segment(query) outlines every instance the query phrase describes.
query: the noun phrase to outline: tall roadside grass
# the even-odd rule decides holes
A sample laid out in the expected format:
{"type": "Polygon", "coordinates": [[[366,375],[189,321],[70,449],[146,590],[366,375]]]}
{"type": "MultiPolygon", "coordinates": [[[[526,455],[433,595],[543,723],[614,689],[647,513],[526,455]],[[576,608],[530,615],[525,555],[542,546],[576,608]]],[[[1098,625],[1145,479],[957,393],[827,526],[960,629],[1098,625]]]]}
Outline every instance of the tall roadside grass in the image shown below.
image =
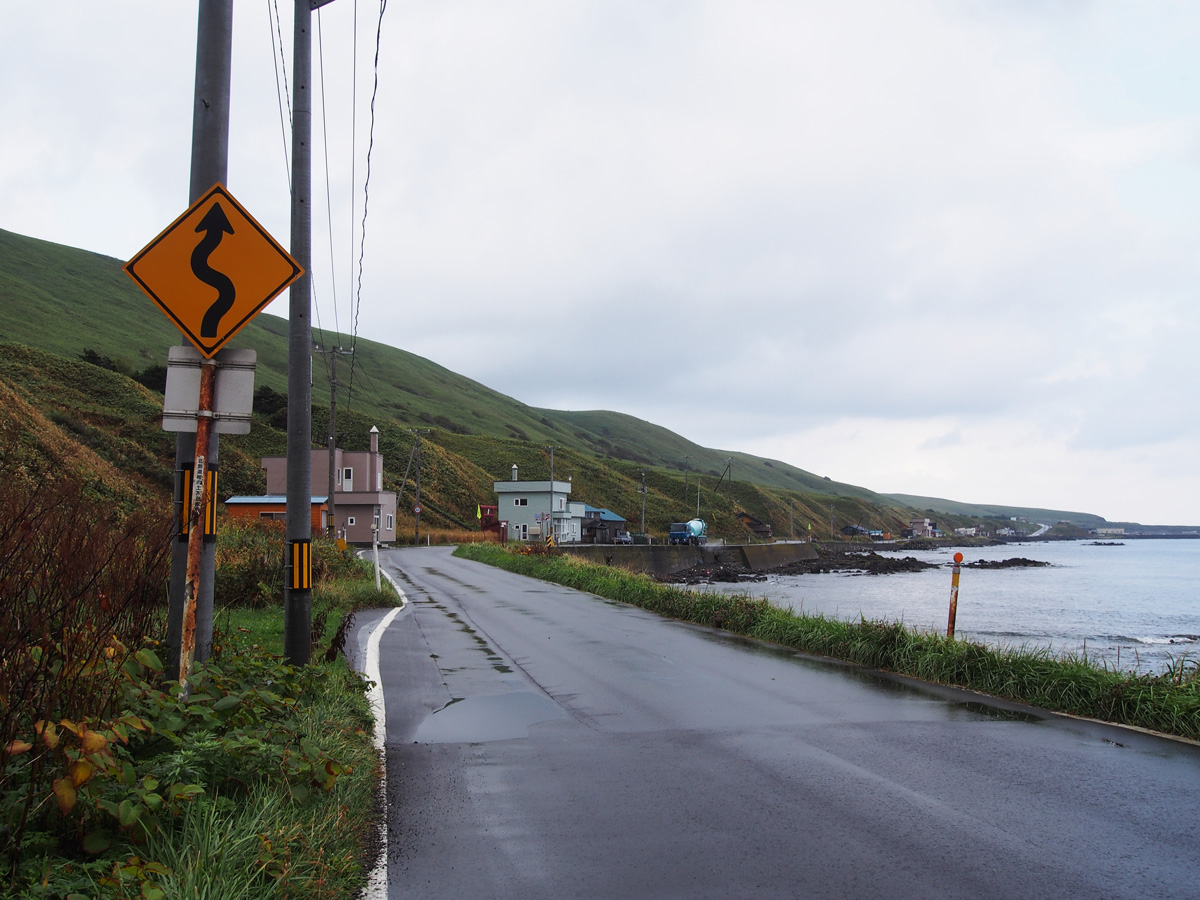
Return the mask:
{"type": "MultiPolygon", "coordinates": [[[[275,656],[283,653],[282,571],[283,523],[266,520],[237,521],[223,518],[219,526],[215,578],[214,642],[239,635],[275,656]]],[[[380,592],[375,589],[373,564],[349,551],[339,551],[334,541],[323,535],[313,535],[312,651],[312,659],[337,654],[340,625],[358,609],[396,606],[398,598],[390,583],[382,579],[380,592]]]]}
{"type": "Polygon", "coordinates": [[[475,530],[463,529],[431,528],[422,527],[419,538],[415,538],[410,524],[405,531],[401,532],[401,527],[397,528],[397,545],[435,545],[439,546],[475,543],[496,543],[500,539],[494,533],[475,530]]]}
{"type": "Polygon", "coordinates": [[[1182,660],[1165,672],[1148,676],[1122,672],[1077,656],[1059,657],[1047,650],[1024,648],[994,649],[981,644],[910,629],[901,624],[867,620],[845,621],[780,609],[761,598],[691,590],[661,584],[646,576],[590,563],[565,554],[511,552],[499,547],[479,544],[460,546],[457,555],[639,607],[676,619],[719,628],[748,637],[944,685],[960,687],[1054,711],[1200,740],[1200,663],[1182,660]]]}

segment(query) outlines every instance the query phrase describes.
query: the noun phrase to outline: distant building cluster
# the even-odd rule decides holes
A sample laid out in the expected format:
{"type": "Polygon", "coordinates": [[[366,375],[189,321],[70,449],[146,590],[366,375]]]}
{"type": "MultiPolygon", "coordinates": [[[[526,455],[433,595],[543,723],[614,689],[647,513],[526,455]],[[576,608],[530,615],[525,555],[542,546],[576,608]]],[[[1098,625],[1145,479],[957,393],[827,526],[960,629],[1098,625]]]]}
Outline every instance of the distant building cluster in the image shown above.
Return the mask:
{"type": "Polygon", "coordinates": [[[497,495],[497,524],[502,538],[521,541],[541,540],[551,536],[555,543],[628,543],[631,539],[627,527],[627,520],[612,511],[569,499],[572,481],[519,481],[518,468],[513,465],[511,480],[494,482],[493,487],[497,495]]]}

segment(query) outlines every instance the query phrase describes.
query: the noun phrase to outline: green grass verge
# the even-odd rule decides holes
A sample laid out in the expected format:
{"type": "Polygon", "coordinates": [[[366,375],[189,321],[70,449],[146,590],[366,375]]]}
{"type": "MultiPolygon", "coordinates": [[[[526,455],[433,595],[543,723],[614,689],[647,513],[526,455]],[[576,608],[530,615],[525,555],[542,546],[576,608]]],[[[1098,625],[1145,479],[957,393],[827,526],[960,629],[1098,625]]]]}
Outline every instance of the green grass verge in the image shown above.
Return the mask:
{"type": "Polygon", "coordinates": [[[327,793],[315,791],[301,803],[278,785],[263,781],[235,800],[217,794],[207,803],[190,804],[181,820],[178,834],[149,843],[142,853],[164,865],[171,873],[158,881],[166,896],[221,900],[279,897],[339,898],[356,895],[364,883],[362,836],[372,825],[372,808],[377,781],[377,762],[370,736],[373,724],[360,679],[340,661],[319,667],[324,690],[296,712],[296,733],[320,745],[322,751],[346,770],[327,793]]]}
{"type": "Polygon", "coordinates": [[[1054,711],[1200,740],[1200,663],[1183,658],[1165,674],[1141,675],[1118,671],[1077,656],[1059,657],[1046,650],[1025,648],[995,649],[978,643],[949,639],[936,633],[913,630],[899,623],[863,620],[845,621],[780,609],[761,599],[745,595],[695,591],[661,584],[646,576],[590,563],[568,555],[514,553],[491,544],[460,545],[459,556],[640,607],[676,619],[722,629],[748,637],[944,685],[960,687],[1054,711]]]}

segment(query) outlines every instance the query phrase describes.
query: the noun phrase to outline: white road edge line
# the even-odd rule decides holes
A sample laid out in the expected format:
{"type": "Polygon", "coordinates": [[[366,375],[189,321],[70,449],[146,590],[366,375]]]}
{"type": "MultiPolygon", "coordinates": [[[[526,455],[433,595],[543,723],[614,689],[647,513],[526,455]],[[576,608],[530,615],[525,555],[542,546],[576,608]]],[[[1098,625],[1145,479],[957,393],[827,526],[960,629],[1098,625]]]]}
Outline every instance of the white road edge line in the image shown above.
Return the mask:
{"type": "Polygon", "coordinates": [[[385,704],[381,681],[379,658],[379,646],[383,634],[407,603],[407,598],[404,592],[388,574],[381,569],[381,573],[395,589],[402,604],[391,610],[372,631],[368,639],[363,674],[373,683],[366,696],[375,719],[374,745],[379,755],[381,773],[379,790],[383,805],[383,813],[379,826],[380,849],[375,865],[368,877],[362,900],[386,900],[388,889],[388,834],[386,800],[386,787],[387,779],[385,746],[386,736],[385,704]]]}

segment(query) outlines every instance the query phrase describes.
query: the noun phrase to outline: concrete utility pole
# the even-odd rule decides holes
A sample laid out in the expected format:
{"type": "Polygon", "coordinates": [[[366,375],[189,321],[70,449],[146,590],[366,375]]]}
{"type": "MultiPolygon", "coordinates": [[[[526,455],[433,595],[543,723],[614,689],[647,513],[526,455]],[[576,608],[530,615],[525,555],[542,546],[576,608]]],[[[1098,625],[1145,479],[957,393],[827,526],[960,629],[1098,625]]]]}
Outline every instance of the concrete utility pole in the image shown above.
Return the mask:
{"type": "Polygon", "coordinates": [[[550,454],[550,492],[549,515],[547,525],[548,535],[557,541],[557,537],[554,534],[554,513],[555,501],[554,478],[554,445],[549,446],[550,454]]]}
{"type": "MultiPolygon", "coordinates": [[[[194,204],[215,184],[223,184],[227,181],[232,40],[232,0],[209,0],[199,4],[189,197],[189,205],[194,204]]],[[[183,520],[185,482],[194,465],[196,441],[191,433],[177,433],[174,503],[175,539],[172,544],[167,636],[169,667],[178,666],[183,638],[183,626],[188,563],[188,526],[183,520]]],[[[211,653],[213,621],[213,593],[215,562],[215,540],[206,539],[201,550],[198,592],[195,597],[194,660],[205,661],[211,653]]],[[[215,473],[218,459],[218,435],[209,438],[206,468],[215,473]]]]}
{"type": "Polygon", "coordinates": [[[421,509],[421,435],[430,431],[427,429],[410,429],[415,434],[417,439],[415,448],[416,462],[416,470],[414,516],[415,525],[414,536],[414,545],[419,543],[419,532],[421,509]]]}
{"type": "Polygon", "coordinates": [[[643,536],[646,534],[645,523],[645,510],[646,496],[645,473],[644,469],[641,473],[641,521],[641,532],[643,536]]]}
{"type": "Polygon", "coordinates": [[[292,137],[292,181],[291,254],[305,273],[291,285],[289,296],[287,452],[287,474],[284,612],[284,656],[294,666],[310,662],[311,602],[311,242],[311,29],[312,5],[310,0],[296,0],[294,7],[294,87],[292,137]]]}
{"type": "Polygon", "coordinates": [[[414,544],[419,544],[419,532],[421,508],[421,439],[420,433],[418,431],[417,438],[416,473],[415,492],[415,506],[414,519],[415,523],[414,544]]]}
{"type": "Polygon", "coordinates": [[[684,495],[685,503],[689,500],[688,485],[689,463],[689,456],[685,455],[684,459],[685,463],[685,490],[684,495]]]}

